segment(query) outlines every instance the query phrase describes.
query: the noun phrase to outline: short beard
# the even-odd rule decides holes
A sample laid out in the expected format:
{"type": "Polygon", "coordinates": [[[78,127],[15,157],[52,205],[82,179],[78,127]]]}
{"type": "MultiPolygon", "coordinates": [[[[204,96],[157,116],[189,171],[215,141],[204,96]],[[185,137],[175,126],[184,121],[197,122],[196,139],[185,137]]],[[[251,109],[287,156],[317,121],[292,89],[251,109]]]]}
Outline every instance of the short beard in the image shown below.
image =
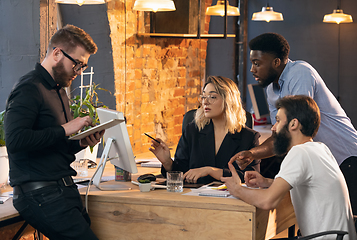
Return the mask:
{"type": "Polygon", "coordinates": [[[276,80],[279,76],[277,71],[275,71],[272,67],[271,69],[270,67],[268,76],[265,80],[259,81],[258,82],[259,86],[261,86],[263,88],[267,87],[270,84],[276,80]]]}
{"type": "Polygon", "coordinates": [[[273,132],[274,146],[274,151],[276,155],[281,156],[287,153],[291,145],[291,140],[292,142],[291,136],[288,129],[288,124],[286,124],[280,131],[279,133],[275,132],[273,132]]]}
{"type": "Polygon", "coordinates": [[[68,87],[71,85],[71,81],[68,79],[70,78],[68,74],[66,72],[64,68],[63,62],[61,61],[59,62],[58,62],[56,66],[52,67],[53,72],[54,80],[60,87],[68,87]]]}

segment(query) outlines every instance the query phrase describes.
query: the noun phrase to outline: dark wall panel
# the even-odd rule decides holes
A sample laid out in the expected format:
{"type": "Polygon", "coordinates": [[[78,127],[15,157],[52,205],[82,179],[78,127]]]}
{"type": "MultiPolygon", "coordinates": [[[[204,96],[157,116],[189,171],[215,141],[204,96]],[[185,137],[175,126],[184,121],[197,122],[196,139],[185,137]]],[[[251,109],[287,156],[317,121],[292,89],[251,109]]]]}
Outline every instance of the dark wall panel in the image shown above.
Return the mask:
{"type": "Polygon", "coordinates": [[[14,84],[18,81],[20,77],[34,68],[35,63],[39,61],[39,52],[40,32],[39,28],[40,14],[40,9],[39,0],[24,1],[18,0],[1,0],[0,3],[0,111],[4,110],[6,101],[11,90],[14,84]]]}
{"type": "MultiPolygon", "coordinates": [[[[85,72],[89,71],[92,65],[94,69],[93,82],[110,91],[112,94],[102,91],[98,91],[99,100],[112,109],[116,109],[116,105],[114,93],[114,76],[112,52],[112,48],[110,36],[110,31],[108,19],[106,12],[107,8],[105,4],[95,5],[85,5],[81,6],[66,4],[61,4],[60,9],[62,16],[63,25],[68,24],[72,24],[81,28],[91,35],[94,41],[98,45],[98,50],[96,54],[91,56],[88,63],[88,68],[85,72]]],[[[72,82],[72,89],[75,96],[80,94],[77,87],[80,85],[80,75],[72,82]]],[[[85,84],[89,84],[89,76],[84,76],[85,84]]]]}

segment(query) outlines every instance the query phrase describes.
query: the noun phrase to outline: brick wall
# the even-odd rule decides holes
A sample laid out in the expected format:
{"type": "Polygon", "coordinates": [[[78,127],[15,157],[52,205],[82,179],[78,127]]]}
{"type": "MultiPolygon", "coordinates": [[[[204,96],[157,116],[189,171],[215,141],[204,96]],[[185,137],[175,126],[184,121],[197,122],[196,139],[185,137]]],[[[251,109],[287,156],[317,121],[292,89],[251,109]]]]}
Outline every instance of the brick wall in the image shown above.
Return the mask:
{"type": "MultiPolygon", "coordinates": [[[[137,36],[138,31],[143,32],[147,29],[148,13],[132,11],[134,0],[113,0],[107,3],[108,11],[108,17],[111,33],[115,80],[115,91],[117,110],[124,112],[127,119],[127,126],[134,153],[147,152],[151,141],[144,135],[144,131],[162,139],[170,146],[176,146],[181,135],[181,125],[184,113],[190,109],[199,107],[197,98],[201,91],[202,83],[205,77],[205,72],[207,40],[201,39],[155,38],[137,36]]],[[[208,33],[208,24],[209,18],[206,18],[205,29],[208,33]]],[[[211,0],[205,4],[211,4],[211,0]]]]}

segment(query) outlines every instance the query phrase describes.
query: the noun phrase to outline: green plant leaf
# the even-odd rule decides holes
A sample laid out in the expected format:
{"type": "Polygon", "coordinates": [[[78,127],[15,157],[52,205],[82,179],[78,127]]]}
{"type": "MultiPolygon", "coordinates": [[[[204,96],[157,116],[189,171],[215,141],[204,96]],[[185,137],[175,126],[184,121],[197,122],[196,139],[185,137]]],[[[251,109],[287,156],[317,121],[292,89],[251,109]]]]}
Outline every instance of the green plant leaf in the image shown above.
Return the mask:
{"type": "Polygon", "coordinates": [[[152,182],[148,179],[143,179],[145,180],[138,180],[140,184],[141,183],[148,183],[152,182]]]}

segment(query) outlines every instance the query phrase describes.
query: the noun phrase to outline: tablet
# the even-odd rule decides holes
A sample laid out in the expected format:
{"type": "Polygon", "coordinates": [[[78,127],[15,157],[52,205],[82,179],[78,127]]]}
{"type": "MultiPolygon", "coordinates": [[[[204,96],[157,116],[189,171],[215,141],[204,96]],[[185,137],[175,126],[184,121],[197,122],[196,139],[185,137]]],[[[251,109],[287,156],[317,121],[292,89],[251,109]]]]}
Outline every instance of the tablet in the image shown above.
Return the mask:
{"type": "Polygon", "coordinates": [[[113,119],[106,122],[90,128],[69,138],[69,140],[79,140],[84,138],[90,135],[112,127],[124,121],[125,120],[117,119],[113,119]]]}

